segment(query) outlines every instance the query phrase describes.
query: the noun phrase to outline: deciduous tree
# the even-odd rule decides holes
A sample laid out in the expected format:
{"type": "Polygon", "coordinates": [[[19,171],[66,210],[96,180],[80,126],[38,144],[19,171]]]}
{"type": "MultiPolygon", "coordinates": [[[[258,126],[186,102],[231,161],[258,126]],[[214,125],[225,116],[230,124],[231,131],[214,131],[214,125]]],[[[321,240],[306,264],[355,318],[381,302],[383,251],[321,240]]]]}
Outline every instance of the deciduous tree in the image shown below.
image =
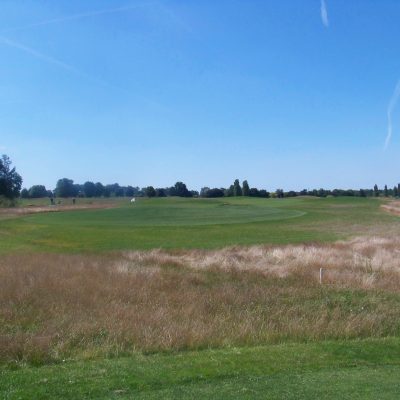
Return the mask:
{"type": "Polygon", "coordinates": [[[0,196],[3,196],[9,199],[13,199],[19,196],[21,188],[22,182],[22,178],[16,171],[15,167],[11,168],[11,161],[7,155],[2,155],[2,157],[0,160],[0,196]]]}
{"type": "Polygon", "coordinates": [[[154,197],[156,196],[156,192],[153,186],[149,186],[145,188],[145,195],[150,198],[150,197],[154,197]]]}
{"type": "Polygon", "coordinates": [[[245,196],[249,196],[249,192],[250,190],[249,185],[246,179],[245,181],[244,179],[243,184],[242,195],[245,196]]]}
{"type": "Polygon", "coordinates": [[[58,180],[56,186],[55,193],[57,197],[73,197],[77,196],[77,189],[75,185],[74,184],[73,180],[67,178],[63,178],[58,180]]]}
{"type": "Polygon", "coordinates": [[[242,191],[239,180],[237,178],[234,182],[233,189],[233,196],[240,196],[242,195],[242,191]]]}
{"type": "Polygon", "coordinates": [[[83,192],[85,196],[89,198],[97,196],[96,195],[96,187],[95,183],[91,182],[92,181],[88,181],[83,184],[83,192]]]}
{"type": "Polygon", "coordinates": [[[32,198],[38,198],[47,197],[48,194],[47,191],[46,187],[43,185],[33,185],[29,190],[29,197],[32,198]]]}

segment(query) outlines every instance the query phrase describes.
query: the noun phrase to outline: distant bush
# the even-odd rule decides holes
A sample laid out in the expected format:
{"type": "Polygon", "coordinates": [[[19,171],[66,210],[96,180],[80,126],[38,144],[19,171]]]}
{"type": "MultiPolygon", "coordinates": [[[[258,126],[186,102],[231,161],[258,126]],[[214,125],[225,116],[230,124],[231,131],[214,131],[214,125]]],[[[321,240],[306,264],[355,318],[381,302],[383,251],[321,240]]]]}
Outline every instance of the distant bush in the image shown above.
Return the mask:
{"type": "Polygon", "coordinates": [[[225,197],[224,196],[224,189],[214,188],[212,189],[208,189],[208,190],[204,192],[202,197],[211,198],[225,197]]]}
{"type": "Polygon", "coordinates": [[[38,198],[47,197],[48,193],[46,187],[43,185],[33,185],[29,190],[29,197],[32,198],[38,198]]]}

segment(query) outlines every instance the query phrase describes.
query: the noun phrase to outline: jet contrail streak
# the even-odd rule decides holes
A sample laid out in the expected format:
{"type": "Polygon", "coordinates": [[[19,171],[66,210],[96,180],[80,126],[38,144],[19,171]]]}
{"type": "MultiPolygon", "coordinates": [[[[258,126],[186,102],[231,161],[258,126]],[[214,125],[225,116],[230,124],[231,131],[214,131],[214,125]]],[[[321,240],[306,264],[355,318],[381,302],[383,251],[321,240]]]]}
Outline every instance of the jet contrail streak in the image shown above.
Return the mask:
{"type": "Polygon", "coordinates": [[[101,85],[115,90],[124,91],[124,90],[118,87],[108,83],[100,79],[93,77],[71,65],[68,64],[53,57],[38,51],[37,50],[5,37],[0,35],[0,43],[19,50],[28,54],[36,58],[59,67],[80,77],[84,78],[101,85]]]}
{"type": "Polygon", "coordinates": [[[106,9],[84,13],[76,14],[71,15],[52,19],[45,20],[23,26],[12,28],[2,31],[3,33],[14,32],[22,30],[25,30],[37,27],[59,23],[69,21],[76,20],[89,17],[121,12],[126,11],[137,8],[154,4],[153,2],[151,3],[144,3],[133,5],[115,8],[110,9],[106,9]]]}
{"type": "Polygon", "coordinates": [[[55,65],[71,72],[76,73],[82,75],[82,73],[78,69],[55,58],[44,54],[30,47],[24,45],[20,43],[7,38],[3,36],[0,36],[0,44],[4,44],[10,47],[12,47],[22,51],[31,55],[34,57],[55,65]]]}
{"type": "Polygon", "coordinates": [[[397,103],[398,99],[400,95],[400,80],[399,80],[396,85],[395,89],[389,103],[387,111],[388,124],[388,128],[387,135],[385,141],[384,149],[386,150],[390,142],[392,135],[392,113],[397,103]]]}
{"type": "Polygon", "coordinates": [[[327,8],[325,0],[321,0],[321,18],[323,25],[327,28],[329,27],[329,23],[328,16],[327,8]]]}

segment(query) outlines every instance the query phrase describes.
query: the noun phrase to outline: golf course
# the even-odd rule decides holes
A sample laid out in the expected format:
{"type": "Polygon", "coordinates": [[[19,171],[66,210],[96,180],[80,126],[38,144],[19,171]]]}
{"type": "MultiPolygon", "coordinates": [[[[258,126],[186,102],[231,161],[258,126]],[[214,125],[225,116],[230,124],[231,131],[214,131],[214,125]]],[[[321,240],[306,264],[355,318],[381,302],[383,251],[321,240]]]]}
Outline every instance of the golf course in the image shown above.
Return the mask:
{"type": "Polygon", "coordinates": [[[0,400],[262,400],[400,400],[400,57],[400,1],[266,0],[2,0],[0,4],[0,400]]]}
{"type": "Polygon", "coordinates": [[[133,203],[127,198],[62,200],[59,205],[50,205],[48,199],[22,200],[18,207],[1,210],[0,219],[0,397],[6,399],[99,399],[204,398],[337,399],[393,399],[399,393],[400,353],[400,282],[398,257],[394,256],[399,245],[400,218],[382,207],[387,203],[396,206],[396,202],[378,198],[341,197],[315,198],[306,196],[286,199],[232,198],[211,199],[195,198],[139,198],[133,203]]]}

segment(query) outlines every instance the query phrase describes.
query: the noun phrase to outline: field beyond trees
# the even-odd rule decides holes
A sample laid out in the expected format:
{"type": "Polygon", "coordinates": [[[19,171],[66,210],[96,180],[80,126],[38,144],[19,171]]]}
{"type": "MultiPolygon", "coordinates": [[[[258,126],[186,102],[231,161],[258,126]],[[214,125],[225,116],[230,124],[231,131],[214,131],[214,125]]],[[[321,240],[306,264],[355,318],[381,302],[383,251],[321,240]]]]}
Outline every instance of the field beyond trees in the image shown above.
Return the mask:
{"type": "Polygon", "coordinates": [[[0,216],[0,394],[5,398],[248,398],[338,398],[393,398],[400,388],[395,378],[400,371],[400,238],[400,222],[396,203],[386,204],[375,198],[334,198],[254,199],[244,197],[231,199],[141,199],[133,205],[127,199],[109,200],[79,200],[74,208],[67,199],[57,206],[50,206],[43,200],[23,204],[19,211],[3,212],[0,216]],[[320,283],[320,267],[324,273],[320,283]]]}

